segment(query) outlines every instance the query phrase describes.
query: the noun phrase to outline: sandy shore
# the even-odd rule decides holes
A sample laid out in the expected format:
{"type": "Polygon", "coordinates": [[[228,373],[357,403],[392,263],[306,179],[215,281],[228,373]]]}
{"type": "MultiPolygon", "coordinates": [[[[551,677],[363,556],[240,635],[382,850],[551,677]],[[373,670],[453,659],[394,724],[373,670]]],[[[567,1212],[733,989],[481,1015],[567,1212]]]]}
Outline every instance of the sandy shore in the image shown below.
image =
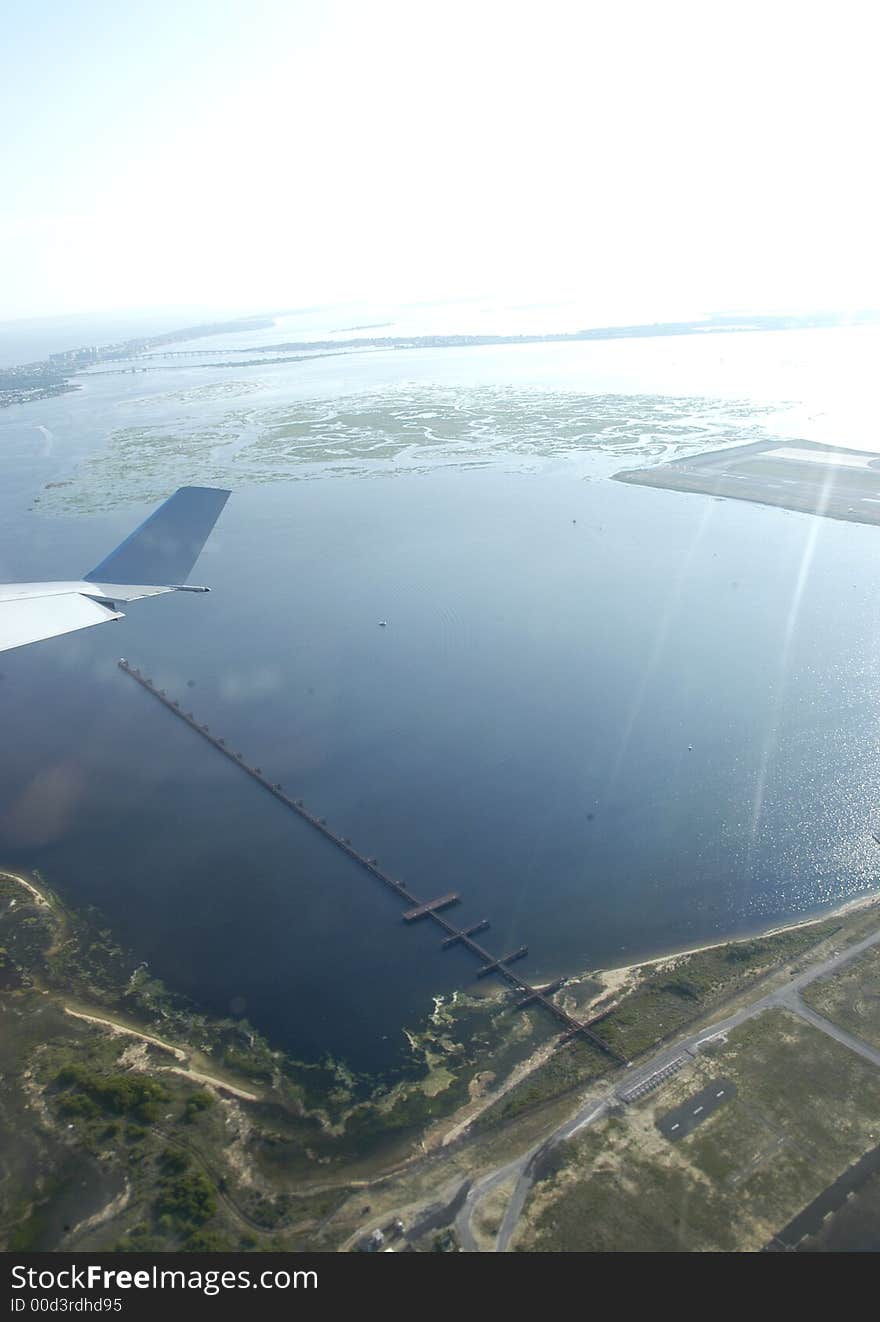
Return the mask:
{"type": "Polygon", "coordinates": [[[73,1017],[109,1030],[112,1034],[131,1037],[141,1042],[172,1054],[182,1064],[175,1066],[164,1066],[156,1067],[161,1070],[179,1074],[193,1081],[228,1093],[243,1100],[254,1102],[260,1101],[260,1095],[248,1091],[217,1076],[195,1070],[189,1067],[190,1056],[185,1050],[148,1033],[112,1019],[91,1014],[65,1004],[64,1011],[73,1017]]]}
{"type": "Polygon", "coordinates": [[[819,915],[774,926],[748,935],[730,936],[712,942],[671,951],[660,955],[642,959],[626,965],[603,969],[591,969],[567,978],[567,984],[574,984],[592,978],[600,978],[604,983],[601,997],[607,996],[609,992],[624,989],[638,970],[670,963],[690,955],[748,941],[765,939],[771,936],[805,927],[813,926],[858,910],[880,904],[880,891],[846,901],[819,915]]]}
{"type": "Polygon", "coordinates": [[[174,1066],[160,1067],[165,1071],[179,1074],[197,1083],[209,1086],[215,1089],[226,1092],[242,1100],[258,1103],[261,1099],[258,1094],[240,1088],[214,1076],[191,1069],[174,1066]]]}
{"type": "MultiPolygon", "coordinates": [[[[747,941],[760,940],[780,933],[820,924],[832,918],[875,906],[880,906],[880,891],[844,902],[823,914],[772,927],[757,933],[724,939],[670,952],[613,968],[588,970],[567,978],[564,986],[575,986],[584,981],[601,981],[601,990],[579,1009],[573,1002],[569,1009],[584,1016],[599,1002],[606,1002],[610,996],[617,997],[637,988],[642,970],[665,965],[672,965],[683,958],[700,952],[747,941]]],[[[449,1144],[466,1132],[475,1119],[516,1084],[540,1067],[551,1056],[556,1044],[555,1040],[538,1049],[520,1063],[497,1091],[468,1103],[453,1116],[438,1125],[426,1144],[426,1150],[449,1144]]],[[[565,990],[563,986],[560,995],[564,1004],[565,990]]]]}
{"type": "Polygon", "coordinates": [[[19,884],[32,894],[40,906],[49,906],[50,902],[46,896],[35,885],[19,874],[13,873],[6,871],[0,871],[0,880],[9,880],[19,884]]]}
{"type": "MultiPolygon", "coordinates": [[[[242,1100],[256,1102],[260,1100],[260,1096],[216,1076],[183,1067],[189,1065],[190,1053],[149,1033],[109,1017],[100,1016],[66,1004],[62,1007],[65,1013],[76,1019],[98,1026],[116,1035],[131,1037],[143,1043],[171,1054],[182,1065],[165,1067],[198,1083],[224,1091],[242,1100]]],[[[51,907],[51,901],[35,884],[20,874],[1,870],[0,879],[13,881],[28,891],[40,907],[51,907]]]]}
{"type": "Polygon", "coordinates": [[[159,1049],[173,1054],[179,1061],[185,1062],[189,1059],[187,1053],[181,1049],[154,1036],[109,1018],[102,1017],[74,1009],[68,1005],[64,1005],[64,1012],[73,1017],[109,1030],[114,1034],[133,1037],[159,1049]]]}

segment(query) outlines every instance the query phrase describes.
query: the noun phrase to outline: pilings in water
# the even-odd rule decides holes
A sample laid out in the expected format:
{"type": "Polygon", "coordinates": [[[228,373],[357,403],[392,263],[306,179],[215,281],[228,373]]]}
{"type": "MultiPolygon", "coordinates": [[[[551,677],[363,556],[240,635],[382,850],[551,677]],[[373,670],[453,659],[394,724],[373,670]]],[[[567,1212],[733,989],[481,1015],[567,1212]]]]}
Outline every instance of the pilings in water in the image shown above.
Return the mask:
{"type": "Polygon", "coordinates": [[[281,783],[272,781],[261,769],[246,762],[242,754],[230,749],[225,739],[219,737],[171,698],[136,667],[123,658],[118,661],[119,669],[134,680],[168,710],[287,808],[304,820],[363,869],[405,901],[409,908],[402,915],[405,920],[425,919],[438,925],[444,931],[443,948],[461,944],[481,961],[478,978],[495,973],[523,995],[519,1005],[540,1004],[561,1023],[566,1031],[559,1040],[558,1046],[579,1035],[621,1065],[630,1063],[617,1050],[592,1030],[591,1025],[606,1015],[581,1022],[549,998],[560,984],[541,989],[534,987],[510,968],[510,964],[527,955],[528,948],[524,946],[507,956],[498,958],[473,939],[490,925],[486,919],[469,928],[460,929],[449,922],[440,911],[461,899],[457,892],[451,892],[436,899],[422,902],[406,885],[383,871],[376,860],[360,853],[347,837],[340,837],[328,827],[325,819],[313,815],[299,798],[291,798],[281,783]]]}

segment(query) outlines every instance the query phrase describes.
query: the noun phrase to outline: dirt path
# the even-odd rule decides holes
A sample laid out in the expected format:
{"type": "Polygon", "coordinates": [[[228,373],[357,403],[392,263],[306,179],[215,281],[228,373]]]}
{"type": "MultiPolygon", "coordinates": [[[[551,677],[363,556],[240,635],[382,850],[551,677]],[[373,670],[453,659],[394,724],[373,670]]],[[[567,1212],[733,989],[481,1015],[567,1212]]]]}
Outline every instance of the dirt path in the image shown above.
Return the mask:
{"type": "Polygon", "coordinates": [[[49,901],[40,891],[37,887],[18,874],[2,871],[0,874],[0,879],[14,881],[30,892],[35,899],[38,905],[42,907],[52,907],[49,901]]]}
{"type": "Polygon", "coordinates": [[[130,1036],[162,1050],[169,1052],[177,1059],[185,1063],[188,1059],[187,1053],[181,1049],[156,1037],[109,1018],[102,1017],[72,1008],[70,1005],[63,1005],[64,1012],[73,1017],[106,1028],[116,1035],[130,1036]]]}
{"type": "Polygon", "coordinates": [[[188,1068],[190,1057],[185,1050],[148,1033],[110,1018],[96,1015],[65,1005],[63,1011],[70,1016],[106,1029],[115,1035],[127,1036],[173,1055],[181,1065],[158,1067],[163,1070],[179,1074],[193,1081],[225,1092],[241,1100],[258,1103],[261,1099],[260,1094],[248,1091],[217,1076],[188,1068]]]}
{"type": "Polygon", "coordinates": [[[195,1070],[175,1066],[163,1067],[168,1072],[172,1072],[183,1076],[195,1082],[207,1085],[226,1092],[239,1099],[252,1102],[258,1102],[262,1099],[258,1094],[250,1092],[212,1076],[195,1070]]]}

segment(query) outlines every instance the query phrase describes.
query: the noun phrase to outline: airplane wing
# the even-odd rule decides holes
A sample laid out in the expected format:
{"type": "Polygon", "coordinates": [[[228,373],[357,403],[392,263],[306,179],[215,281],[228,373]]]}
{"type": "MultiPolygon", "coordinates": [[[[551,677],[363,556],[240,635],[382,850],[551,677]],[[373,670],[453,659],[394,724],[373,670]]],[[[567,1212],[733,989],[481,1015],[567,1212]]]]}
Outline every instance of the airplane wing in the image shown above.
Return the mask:
{"type": "Polygon", "coordinates": [[[9,600],[0,599],[0,650],[6,650],[122,617],[122,614],[75,592],[9,600]]]}
{"type": "Polygon", "coordinates": [[[205,588],[186,587],[185,582],[230,493],[221,489],[187,487],[179,489],[94,569],[78,581],[0,585],[0,652],[123,617],[116,604],[173,591],[209,591],[205,588]]]}

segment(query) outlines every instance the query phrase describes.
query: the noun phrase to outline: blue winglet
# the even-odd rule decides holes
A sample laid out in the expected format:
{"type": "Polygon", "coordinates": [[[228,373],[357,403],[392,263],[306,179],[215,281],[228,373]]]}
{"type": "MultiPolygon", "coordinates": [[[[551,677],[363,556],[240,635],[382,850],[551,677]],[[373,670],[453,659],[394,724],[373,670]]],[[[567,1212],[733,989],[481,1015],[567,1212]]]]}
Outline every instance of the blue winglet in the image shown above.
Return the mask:
{"type": "Polygon", "coordinates": [[[192,569],[230,494],[228,490],[200,487],[181,487],[170,497],[97,566],[83,577],[87,581],[111,584],[175,585],[184,583],[192,569]]]}

